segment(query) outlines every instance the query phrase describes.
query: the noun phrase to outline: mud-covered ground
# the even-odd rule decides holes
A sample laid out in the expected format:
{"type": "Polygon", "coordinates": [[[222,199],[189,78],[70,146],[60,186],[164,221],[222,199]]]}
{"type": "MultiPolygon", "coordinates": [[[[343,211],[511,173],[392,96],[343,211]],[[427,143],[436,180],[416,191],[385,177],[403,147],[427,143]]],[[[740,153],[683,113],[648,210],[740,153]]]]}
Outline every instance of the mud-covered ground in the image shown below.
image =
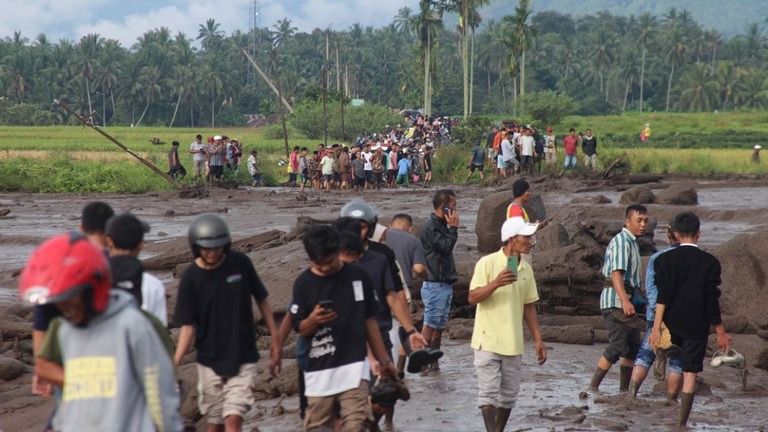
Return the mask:
{"type": "MultiPolygon", "coordinates": [[[[312,191],[301,197],[295,189],[273,188],[229,190],[214,190],[205,198],[183,199],[171,193],[136,195],[54,195],[0,194],[0,211],[10,209],[0,222],[0,355],[29,362],[30,340],[25,332],[28,309],[17,301],[18,271],[35,245],[49,235],[78,228],[81,207],[96,199],[110,203],[119,212],[131,211],[152,226],[142,258],[149,269],[165,282],[169,297],[169,311],[173,311],[177,282],[173,271],[188,260],[186,234],[190,221],[201,212],[217,212],[227,220],[238,248],[249,254],[270,292],[270,301],[276,311],[283,312],[289,299],[293,279],[307,264],[297,233],[298,218],[303,222],[334,219],[345,202],[360,196],[373,204],[384,220],[400,211],[411,214],[418,223],[430,216],[433,191],[416,188],[361,193],[312,191]]],[[[549,344],[549,361],[539,368],[528,354],[523,362],[523,384],[507,430],[643,430],[671,428],[677,416],[677,408],[664,406],[664,391],[650,375],[635,402],[627,402],[618,393],[618,371],[610,371],[600,393],[578,398],[587,385],[604,345],[596,335],[594,345],[549,344]]],[[[663,248],[666,221],[683,209],[695,211],[703,220],[701,246],[710,250],[743,234],[746,242],[764,232],[768,221],[765,205],[768,200],[768,181],[744,178],[668,179],[650,186],[654,191],[682,181],[698,190],[698,206],[648,205],[652,217],[659,219],[654,241],[663,248]]],[[[475,403],[476,383],[468,340],[449,339],[445,344],[446,356],[439,374],[407,377],[413,399],[398,405],[394,426],[401,431],[482,430],[482,422],[475,403]]],[[[711,369],[707,359],[690,424],[696,430],[764,430],[768,423],[768,373],[750,365],[746,391],[742,389],[739,371],[733,368],[711,369]]],[[[532,180],[533,192],[541,196],[547,215],[573,235],[586,220],[622,221],[624,205],[618,202],[623,191],[585,178],[532,180]],[[575,197],[587,202],[600,194],[612,201],[602,205],[573,203],[575,197]]],[[[30,373],[0,383],[0,431],[40,431],[52,407],[52,402],[29,394],[30,373]]],[[[298,430],[297,397],[273,398],[291,387],[294,360],[286,358],[282,380],[261,380],[259,398],[247,421],[248,426],[263,431],[298,430]]],[[[461,223],[457,259],[468,263],[478,258],[475,225],[482,198],[512,186],[507,182],[490,189],[477,186],[456,187],[461,223]]],[[[751,323],[735,339],[735,346],[755,358],[760,354],[766,342],[757,335],[768,329],[751,323]]],[[[743,298],[744,303],[768,304],[764,283],[753,298],[743,298]]],[[[190,396],[184,412],[194,412],[194,396],[190,396]]],[[[181,369],[184,377],[193,376],[189,364],[181,369]]],[[[741,316],[738,304],[725,312],[741,316]]],[[[584,324],[575,317],[565,325],[584,324]]],[[[768,244],[752,245],[768,250],[768,244]]]]}

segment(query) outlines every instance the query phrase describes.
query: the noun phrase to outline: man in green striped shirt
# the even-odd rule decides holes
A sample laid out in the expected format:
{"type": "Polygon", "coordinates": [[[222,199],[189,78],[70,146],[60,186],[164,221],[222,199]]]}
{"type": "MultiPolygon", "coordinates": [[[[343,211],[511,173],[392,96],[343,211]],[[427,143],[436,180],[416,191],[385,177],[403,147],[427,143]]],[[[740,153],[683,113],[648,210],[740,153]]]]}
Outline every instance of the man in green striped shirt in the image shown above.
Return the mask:
{"type": "Polygon", "coordinates": [[[605,320],[609,335],[609,344],[600,358],[594,375],[590,384],[590,390],[597,391],[601,382],[613,364],[620,360],[620,392],[628,391],[634,360],[641,344],[640,329],[623,321],[636,315],[632,299],[633,295],[639,297],[641,262],[637,238],[644,234],[649,220],[647,209],[641,205],[634,204],[626,207],[624,227],[611,241],[606,249],[602,273],[606,277],[608,286],[603,289],[600,298],[600,309],[605,320]]]}

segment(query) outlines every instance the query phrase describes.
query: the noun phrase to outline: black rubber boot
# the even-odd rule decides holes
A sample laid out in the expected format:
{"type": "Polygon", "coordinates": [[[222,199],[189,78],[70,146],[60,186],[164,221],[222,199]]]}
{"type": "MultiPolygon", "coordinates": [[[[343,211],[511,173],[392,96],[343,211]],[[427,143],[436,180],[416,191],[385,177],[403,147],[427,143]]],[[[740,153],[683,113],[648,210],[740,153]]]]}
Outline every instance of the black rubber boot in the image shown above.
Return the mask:
{"type": "Polygon", "coordinates": [[[640,384],[636,382],[633,380],[630,381],[629,390],[629,394],[627,398],[632,399],[636,398],[640,387],[640,384]]]}
{"type": "Polygon", "coordinates": [[[503,432],[510,416],[511,412],[511,408],[497,408],[496,425],[496,432],[503,432]]]}
{"type": "Polygon", "coordinates": [[[482,414],[486,432],[496,432],[496,428],[497,408],[489,405],[485,405],[480,408],[482,414]]]}
{"type": "Polygon", "coordinates": [[[684,427],[687,423],[692,407],[694,400],[694,393],[690,393],[682,392],[680,395],[680,413],[679,426],[684,427]]]}
{"type": "Polygon", "coordinates": [[[397,365],[397,369],[398,373],[403,372],[404,372],[405,368],[406,356],[404,355],[399,355],[398,358],[397,365]]]}
{"type": "Polygon", "coordinates": [[[597,367],[590,384],[589,389],[593,391],[597,391],[602,381],[608,372],[608,370],[602,369],[597,367]]]}
{"type": "Polygon", "coordinates": [[[619,388],[620,392],[628,392],[633,368],[630,366],[620,366],[620,383],[619,388]]]}
{"type": "MultiPolygon", "coordinates": [[[[431,340],[430,347],[432,351],[440,351],[441,344],[442,332],[437,335],[433,335],[431,340]]],[[[435,371],[440,371],[438,360],[435,360],[430,366],[431,369],[435,371]]]]}
{"type": "Polygon", "coordinates": [[[678,397],[678,393],[667,393],[666,405],[668,406],[675,405],[677,402],[678,397]]]}

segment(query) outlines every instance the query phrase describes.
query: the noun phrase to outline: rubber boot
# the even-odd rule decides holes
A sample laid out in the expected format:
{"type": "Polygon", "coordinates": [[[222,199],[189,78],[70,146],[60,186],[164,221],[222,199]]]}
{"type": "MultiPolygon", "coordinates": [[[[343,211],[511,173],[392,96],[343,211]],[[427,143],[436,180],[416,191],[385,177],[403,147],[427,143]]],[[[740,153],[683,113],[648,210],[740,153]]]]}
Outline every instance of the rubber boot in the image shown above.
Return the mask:
{"type": "Polygon", "coordinates": [[[593,391],[597,391],[602,381],[608,372],[608,370],[602,369],[597,367],[590,384],[589,389],[593,391]]]}
{"type": "Polygon", "coordinates": [[[619,388],[620,392],[628,392],[633,368],[630,366],[620,366],[620,384],[619,388]]]}
{"type": "Polygon", "coordinates": [[[497,408],[489,405],[485,405],[480,408],[482,414],[486,432],[495,432],[496,428],[497,408]]]}
{"type": "Polygon", "coordinates": [[[680,395],[680,417],[679,426],[684,427],[687,423],[692,407],[694,400],[694,393],[690,393],[682,392],[680,395]]]}
{"type": "Polygon", "coordinates": [[[496,425],[496,432],[503,432],[510,416],[511,412],[511,408],[497,408],[496,425]]]}
{"type": "Polygon", "coordinates": [[[640,383],[638,383],[633,380],[630,381],[628,399],[635,399],[637,396],[640,387],[640,383]]]}
{"type": "MultiPolygon", "coordinates": [[[[440,335],[433,335],[432,340],[431,338],[430,348],[433,350],[440,350],[441,344],[442,332],[438,334],[440,335]]],[[[440,370],[438,361],[436,359],[430,366],[430,368],[434,371],[438,371],[440,370]]]]}
{"type": "Polygon", "coordinates": [[[678,397],[678,393],[667,393],[666,405],[668,406],[675,405],[677,402],[678,397]]]}
{"type": "Polygon", "coordinates": [[[397,365],[397,369],[398,373],[404,372],[405,368],[406,356],[404,355],[400,355],[398,356],[397,365]]]}

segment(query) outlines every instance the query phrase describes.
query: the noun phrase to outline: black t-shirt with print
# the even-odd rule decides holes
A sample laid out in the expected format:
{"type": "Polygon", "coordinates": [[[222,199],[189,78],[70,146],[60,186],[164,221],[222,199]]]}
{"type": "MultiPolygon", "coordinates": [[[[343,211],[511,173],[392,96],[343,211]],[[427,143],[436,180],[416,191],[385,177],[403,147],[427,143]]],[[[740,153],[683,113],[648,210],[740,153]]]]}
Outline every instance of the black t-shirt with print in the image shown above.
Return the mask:
{"type": "Polygon", "coordinates": [[[344,264],[340,271],[330,276],[317,276],[308,268],[295,281],[293,289],[293,303],[290,310],[294,330],[298,331],[300,323],[307,318],[321,300],[332,300],[338,317],[330,323],[319,326],[314,335],[309,338],[310,348],[306,372],[324,371],[365,360],[366,354],[366,346],[367,340],[364,321],[377,315],[379,306],[375,299],[372,282],[366,271],[360,267],[353,264],[344,264]]]}
{"type": "Polygon", "coordinates": [[[173,322],[179,325],[193,325],[195,329],[195,346],[197,350],[197,362],[212,369],[219,375],[225,377],[237,376],[241,364],[258,362],[259,356],[255,344],[256,340],[251,298],[262,301],[268,294],[250,259],[243,254],[236,252],[229,252],[220,266],[211,270],[203,269],[194,264],[189,266],[182,276],[178,291],[178,297],[173,322]]]}

